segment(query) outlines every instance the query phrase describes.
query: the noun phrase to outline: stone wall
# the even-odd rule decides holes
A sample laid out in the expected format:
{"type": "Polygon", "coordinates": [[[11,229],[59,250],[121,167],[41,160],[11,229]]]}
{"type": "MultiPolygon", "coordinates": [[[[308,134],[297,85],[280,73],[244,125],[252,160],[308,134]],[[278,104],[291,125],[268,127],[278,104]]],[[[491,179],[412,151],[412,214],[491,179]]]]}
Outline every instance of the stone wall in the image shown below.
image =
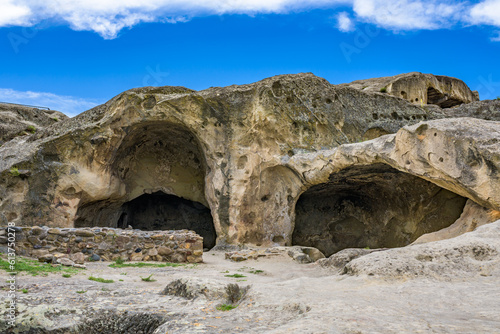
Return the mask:
{"type": "MultiPolygon", "coordinates": [[[[34,227],[16,227],[16,251],[18,255],[30,256],[49,261],[64,257],[68,258],[77,263],[82,263],[86,261],[113,261],[119,258],[132,261],[159,261],[180,263],[184,262],[193,263],[202,262],[203,246],[203,238],[192,231],[187,230],[155,231],[146,231],[112,228],[53,228],[36,226],[34,227]]],[[[0,244],[7,243],[5,228],[0,228],[0,244]]]]}

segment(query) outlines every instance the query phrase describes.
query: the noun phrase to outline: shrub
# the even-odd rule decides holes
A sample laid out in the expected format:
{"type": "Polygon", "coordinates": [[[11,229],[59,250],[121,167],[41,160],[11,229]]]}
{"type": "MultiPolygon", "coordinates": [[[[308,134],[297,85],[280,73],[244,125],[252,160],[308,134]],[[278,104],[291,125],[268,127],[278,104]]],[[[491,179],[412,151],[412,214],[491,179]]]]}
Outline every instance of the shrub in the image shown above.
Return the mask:
{"type": "Polygon", "coordinates": [[[94,281],[102,283],[112,283],[115,282],[111,279],[107,279],[99,278],[91,276],[87,279],[94,281]]]}
{"type": "Polygon", "coordinates": [[[10,170],[10,174],[13,176],[20,176],[20,173],[17,167],[11,167],[10,170]]]}
{"type": "Polygon", "coordinates": [[[147,282],[154,282],[157,280],[152,279],[153,274],[149,275],[151,276],[145,277],[146,278],[141,277],[141,280],[147,282]]]}
{"type": "Polygon", "coordinates": [[[216,309],[222,311],[228,311],[236,308],[236,306],[229,304],[222,304],[218,306],[217,305],[216,309]]]}

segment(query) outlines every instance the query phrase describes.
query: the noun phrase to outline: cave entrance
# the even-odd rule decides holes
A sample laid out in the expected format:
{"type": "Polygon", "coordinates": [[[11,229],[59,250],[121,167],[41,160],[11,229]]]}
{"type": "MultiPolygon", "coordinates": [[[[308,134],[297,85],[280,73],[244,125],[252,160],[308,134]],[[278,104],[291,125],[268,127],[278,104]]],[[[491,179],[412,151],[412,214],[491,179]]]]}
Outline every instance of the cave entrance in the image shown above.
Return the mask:
{"type": "Polygon", "coordinates": [[[460,105],[464,102],[461,101],[453,98],[448,97],[450,96],[444,94],[432,87],[429,87],[427,91],[427,104],[432,104],[440,106],[442,108],[449,108],[460,105]]]}
{"type": "Polygon", "coordinates": [[[465,198],[422,179],[399,171],[385,164],[374,164],[376,165],[351,167],[331,175],[327,183],[314,186],[302,194],[297,202],[295,227],[292,236],[292,244],[296,245],[316,247],[328,256],[345,248],[385,248],[406,246],[423,234],[437,231],[451,225],[460,217],[466,202],[465,198]]]}
{"type": "Polygon", "coordinates": [[[175,230],[186,229],[194,231],[203,237],[204,248],[211,248],[215,246],[216,238],[216,234],[211,214],[210,209],[200,203],[184,199],[173,195],[169,195],[162,192],[157,192],[152,194],[144,194],[133,200],[123,204],[121,208],[121,213],[117,222],[117,228],[127,228],[129,224],[134,228],[147,231],[160,230],[175,230]]]}
{"type": "Polygon", "coordinates": [[[211,248],[215,245],[216,233],[208,203],[205,194],[205,180],[208,170],[201,145],[193,133],[184,127],[165,122],[145,122],[125,129],[126,135],[115,150],[109,166],[113,178],[119,186],[114,190],[110,190],[107,199],[82,198],[74,222],[74,227],[96,226],[125,228],[129,226],[143,230],[170,230],[191,229],[203,236],[205,248],[211,248]]]}

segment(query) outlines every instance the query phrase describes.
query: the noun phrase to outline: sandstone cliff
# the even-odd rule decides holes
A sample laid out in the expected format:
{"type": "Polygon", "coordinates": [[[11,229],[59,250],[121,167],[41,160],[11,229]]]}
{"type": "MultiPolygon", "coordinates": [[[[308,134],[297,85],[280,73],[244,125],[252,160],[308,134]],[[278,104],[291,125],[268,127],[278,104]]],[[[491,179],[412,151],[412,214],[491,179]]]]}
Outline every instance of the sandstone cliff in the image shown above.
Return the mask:
{"type": "Polygon", "coordinates": [[[192,229],[219,244],[291,245],[297,243],[317,247],[328,255],[347,246],[391,247],[409,244],[422,235],[451,225],[459,218],[468,198],[489,209],[500,209],[498,170],[500,166],[500,105],[498,101],[469,102],[477,100],[464,83],[456,79],[419,74],[405,81],[398,77],[383,82],[387,95],[376,88],[360,89],[359,83],[335,86],[311,74],[274,76],[252,84],[195,91],[180,87],[146,87],[129,90],[115,97],[105,104],[41,130],[29,137],[17,137],[0,147],[0,224],[11,220],[18,224],[63,227],[99,226],[122,227],[129,225],[143,229],[182,228],[192,229]],[[430,87],[448,98],[431,107],[430,87]],[[407,98],[390,95],[405,86],[407,98]],[[423,102],[407,101],[415,94],[421,94],[423,102]]]}

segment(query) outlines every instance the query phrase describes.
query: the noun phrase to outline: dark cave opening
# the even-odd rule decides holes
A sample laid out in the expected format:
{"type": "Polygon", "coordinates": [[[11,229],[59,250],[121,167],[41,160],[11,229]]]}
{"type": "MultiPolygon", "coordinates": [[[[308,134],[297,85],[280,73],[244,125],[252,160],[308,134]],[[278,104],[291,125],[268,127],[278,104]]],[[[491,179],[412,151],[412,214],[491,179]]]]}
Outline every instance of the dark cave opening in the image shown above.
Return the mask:
{"type": "Polygon", "coordinates": [[[216,234],[210,209],[200,203],[188,200],[172,195],[168,195],[161,192],[157,192],[152,194],[145,194],[122,205],[120,218],[117,223],[117,228],[125,228],[129,225],[136,229],[148,231],[159,230],[177,230],[186,229],[194,231],[203,237],[204,248],[211,248],[215,246],[216,238],[216,234]]]}
{"type": "Polygon", "coordinates": [[[75,227],[92,227],[97,226],[119,228],[124,229],[131,225],[132,228],[146,231],[163,230],[179,230],[186,229],[194,231],[203,237],[203,242],[204,248],[210,249],[215,246],[217,237],[210,209],[201,203],[189,200],[173,195],[169,195],[162,192],[157,192],[152,194],[144,194],[132,200],[119,205],[105,201],[93,202],[79,208],[79,216],[75,221],[75,227]],[[106,219],[98,219],[101,217],[106,217],[106,219]],[[91,219],[86,219],[86,217],[91,217],[91,219]]]}
{"type": "Polygon", "coordinates": [[[127,134],[115,150],[109,165],[110,172],[121,188],[116,188],[106,199],[98,200],[83,197],[77,211],[74,223],[74,227],[113,227],[126,228],[130,225],[134,228],[144,230],[177,230],[186,229],[193,230],[204,238],[204,248],[211,248],[215,245],[216,233],[208,203],[205,196],[205,179],[207,172],[205,157],[200,143],[194,134],[182,126],[164,122],[144,122],[127,128],[127,134]]]}
{"type": "Polygon", "coordinates": [[[440,106],[442,108],[449,108],[460,105],[463,103],[462,101],[452,98],[440,92],[434,88],[433,87],[429,87],[427,91],[427,104],[432,104],[440,106]]]}
{"type": "Polygon", "coordinates": [[[385,164],[374,164],[376,165],[351,167],[331,175],[327,183],[314,186],[302,194],[297,202],[295,226],[292,236],[292,244],[296,245],[316,247],[327,256],[346,248],[388,248],[408,245],[423,234],[433,232],[449,226],[460,217],[466,202],[465,198],[422,179],[399,171],[385,164]]]}

